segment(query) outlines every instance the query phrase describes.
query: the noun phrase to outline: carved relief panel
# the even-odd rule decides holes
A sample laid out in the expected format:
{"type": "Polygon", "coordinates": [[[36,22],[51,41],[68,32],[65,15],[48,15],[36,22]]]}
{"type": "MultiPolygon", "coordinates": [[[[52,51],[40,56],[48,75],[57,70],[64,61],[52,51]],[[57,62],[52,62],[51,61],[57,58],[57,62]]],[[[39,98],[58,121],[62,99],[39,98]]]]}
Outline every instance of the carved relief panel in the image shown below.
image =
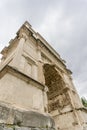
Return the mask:
{"type": "Polygon", "coordinates": [[[70,101],[69,103],[69,97],[67,93],[64,93],[60,95],[55,97],[52,99],[48,101],[48,108],[49,112],[56,110],[60,110],[59,111],[63,109],[65,106],[69,105],[70,101]]]}

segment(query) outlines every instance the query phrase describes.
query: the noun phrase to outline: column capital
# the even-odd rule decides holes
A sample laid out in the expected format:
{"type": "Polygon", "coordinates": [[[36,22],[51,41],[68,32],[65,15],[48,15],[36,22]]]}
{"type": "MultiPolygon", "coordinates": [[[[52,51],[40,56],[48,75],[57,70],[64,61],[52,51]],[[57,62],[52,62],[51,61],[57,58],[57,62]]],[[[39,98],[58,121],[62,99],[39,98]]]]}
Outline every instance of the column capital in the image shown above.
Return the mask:
{"type": "Polygon", "coordinates": [[[24,27],[22,27],[17,33],[18,39],[23,38],[26,40],[30,37],[32,36],[32,32],[31,32],[24,27]]]}
{"type": "Polygon", "coordinates": [[[22,37],[25,41],[28,39],[28,36],[24,33],[20,33],[20,35],[18,37],[19,41],[22,37]]]}
{"type": "Polygon", "coordinates": [[[43,46],[42,42],[38,39],[37,40],[37,49],[40,50],[44,47],[43,46]]]}

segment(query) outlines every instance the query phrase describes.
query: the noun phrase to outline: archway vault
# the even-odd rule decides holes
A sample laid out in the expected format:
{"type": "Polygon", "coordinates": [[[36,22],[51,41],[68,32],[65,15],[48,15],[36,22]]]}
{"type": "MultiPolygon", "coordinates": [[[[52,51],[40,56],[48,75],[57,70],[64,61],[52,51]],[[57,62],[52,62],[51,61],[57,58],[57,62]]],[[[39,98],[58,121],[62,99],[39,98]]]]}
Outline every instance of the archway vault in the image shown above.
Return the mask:
{"type": "Polygon", "coordinates": [[[57,70],[55,66],[55,65],[48,64],[44,64],[43,67],[45,80],[45,84],[48,88],[47,97],[48,95],[48,110],[49,112],[53,111],[57,109],[60,111],[60,109],[61,109],[65,106],[69,104],[69,100],[68,98],[70,97],[68,97],[66,84],[63,79],[63,78],[57,70]]]}

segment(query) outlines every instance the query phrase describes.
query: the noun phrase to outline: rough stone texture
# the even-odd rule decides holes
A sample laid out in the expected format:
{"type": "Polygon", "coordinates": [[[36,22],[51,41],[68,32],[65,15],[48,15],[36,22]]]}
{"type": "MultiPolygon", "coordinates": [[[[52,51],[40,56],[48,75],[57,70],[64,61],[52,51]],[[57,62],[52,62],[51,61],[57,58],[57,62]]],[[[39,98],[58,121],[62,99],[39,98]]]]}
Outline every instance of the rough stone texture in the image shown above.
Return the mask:
{"type": "MultiPolygon", "coordinates": [[[[71,75],[71,71],[67,69],[64,60],[62,60],[60,56],[47,42],[40,34],[35,32],[27,21],[24,25],[21,27],[17,33],[17,36],[12,40],[10,42],[9,46],[4,48],[1,53],[3,55],[0,66],[0,101],[4,102],[4,104],[8,104],[7,106],[3,105],[3,102],[0,106],[0,123],[8,124],[12,125],[12,128],[11,127],[7,128],[10,129],[10,128],[14,130],[17,129],[21,130],[22,129],[36,129],[38,130],[43,128],[44,129],[49,129],[54,128],[53,120],[48,116],[43,114],[50,113],[54,120],[56,124],[56,128],[60,130],[81,130],[86,129],[87,121],[87,109],[84,109],[81,102],[78,94],[73,84],[71,75]]],[[[3,127],[0,128],[3,129],[3,127]]]]}
{"type": "Polygon", "coordinates": [[[52,128],[39,128],[41,127],[37,128],[27,127],[18,126],[12,125],[13,126],[7,125],[3,125],[5,126],[0,125],[0,130],[55,130],[52,128]]]}
{"type": "Polygon", "coordinates": [[[34,111],[27,111],[11,107],[11,105],[9,108],[9,104],[0,103],[1,104],[0,109],[1,107],[0,111],[1,109],[0,114],[0,130],[42,130],[42,129],[46,130],[50,129],[48,130],[53,130],[55,129],[55,125],[54,121],[50,116],[46,114],[42,114],[34,111]]]}
{"type": "Polygon", "coordinates": [[[2,104],[0,107],[1,108],[0,111],[1,109],[0,114],[0,123],[6,124],[17,125],[27,127],[31,127],[38,128],[36,127],[45,128],[47,127],[48,128],[55,128],[54,120],[48,115],[47,114],[43,114],[33,111],[27,111],[11,107],[12,106],[8,107],[8,103],[7,105],[5,104],[0,103],[1,104],[2,104]]]}

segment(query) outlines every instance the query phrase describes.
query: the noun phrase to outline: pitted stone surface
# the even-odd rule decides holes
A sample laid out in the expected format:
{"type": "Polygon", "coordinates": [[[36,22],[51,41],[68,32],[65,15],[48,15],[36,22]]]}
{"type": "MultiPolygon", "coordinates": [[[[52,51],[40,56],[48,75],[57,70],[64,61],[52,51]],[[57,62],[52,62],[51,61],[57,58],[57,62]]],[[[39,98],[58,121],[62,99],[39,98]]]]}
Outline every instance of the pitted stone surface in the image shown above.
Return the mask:
{"type": "Polygon", "coordinates": [[[0,125],[0,130],[4,130],[5,129],[1,126],[0,125]]]}
{"type": "Polygon", "coordinates": [[[38,127],[51,127],[49,128],[54,127],[54,122],[50,116],[44,115],[36,112],[30,111],[28,112],[24,112],[22,116],[23,120],[21,123],[21,125],[25,126],[38,127]]]}
{"type": "Polygon", "coordinates": [[[34,111],[26,111],[17,109],[15,108],[9,107],[8,108],[6,104],[2,104],[0,107],[0,123],[3,124],[2,126],[1,124],[0,126],[0,130],[31,130],[32,127],[32,130],[40,130],[40,129],[42,130],[44,127],[44,130],[48,128],[50,129],[51,128],[55,128],[55,124],[54,121],[50,116],[46,114],[42,114],[34,111]],[[3,125],[5,124],[10,124],[9,126],[5,126],[3,125]]]}
{"type": "Polygon", "coordinates": [[[4,130],[14,130],[14,128],[6,127],[4,128],[2,129],[4,130]]]}
{"type": "Polygon", "coordinates": [[[3,125],[0,125],[0,130],[55,130],[51,128],[45,128],[37,127],[39,128],[26,127],[21,126],[9,125],[5,125],[5,123],[3,128],[3,125]]]}
{"type": "Polygon", "coordinates": [[[31,130],[31,128],[25,127],[21,127],[15,126],[15,130],[31,130]]]}
{"type": "Polygon", "coordinates": [[[30,127],[36,127],[34,128],[39,127],[45,127],[43,128],[48,127],[49,127],[52,128],[50,127],[54,128],[55,124],[52,118],[49,116],[39,113],[32,111],[22,111],[24,112],[15,111],[14,122],[15,125],[18,125],[30,127]]]}

